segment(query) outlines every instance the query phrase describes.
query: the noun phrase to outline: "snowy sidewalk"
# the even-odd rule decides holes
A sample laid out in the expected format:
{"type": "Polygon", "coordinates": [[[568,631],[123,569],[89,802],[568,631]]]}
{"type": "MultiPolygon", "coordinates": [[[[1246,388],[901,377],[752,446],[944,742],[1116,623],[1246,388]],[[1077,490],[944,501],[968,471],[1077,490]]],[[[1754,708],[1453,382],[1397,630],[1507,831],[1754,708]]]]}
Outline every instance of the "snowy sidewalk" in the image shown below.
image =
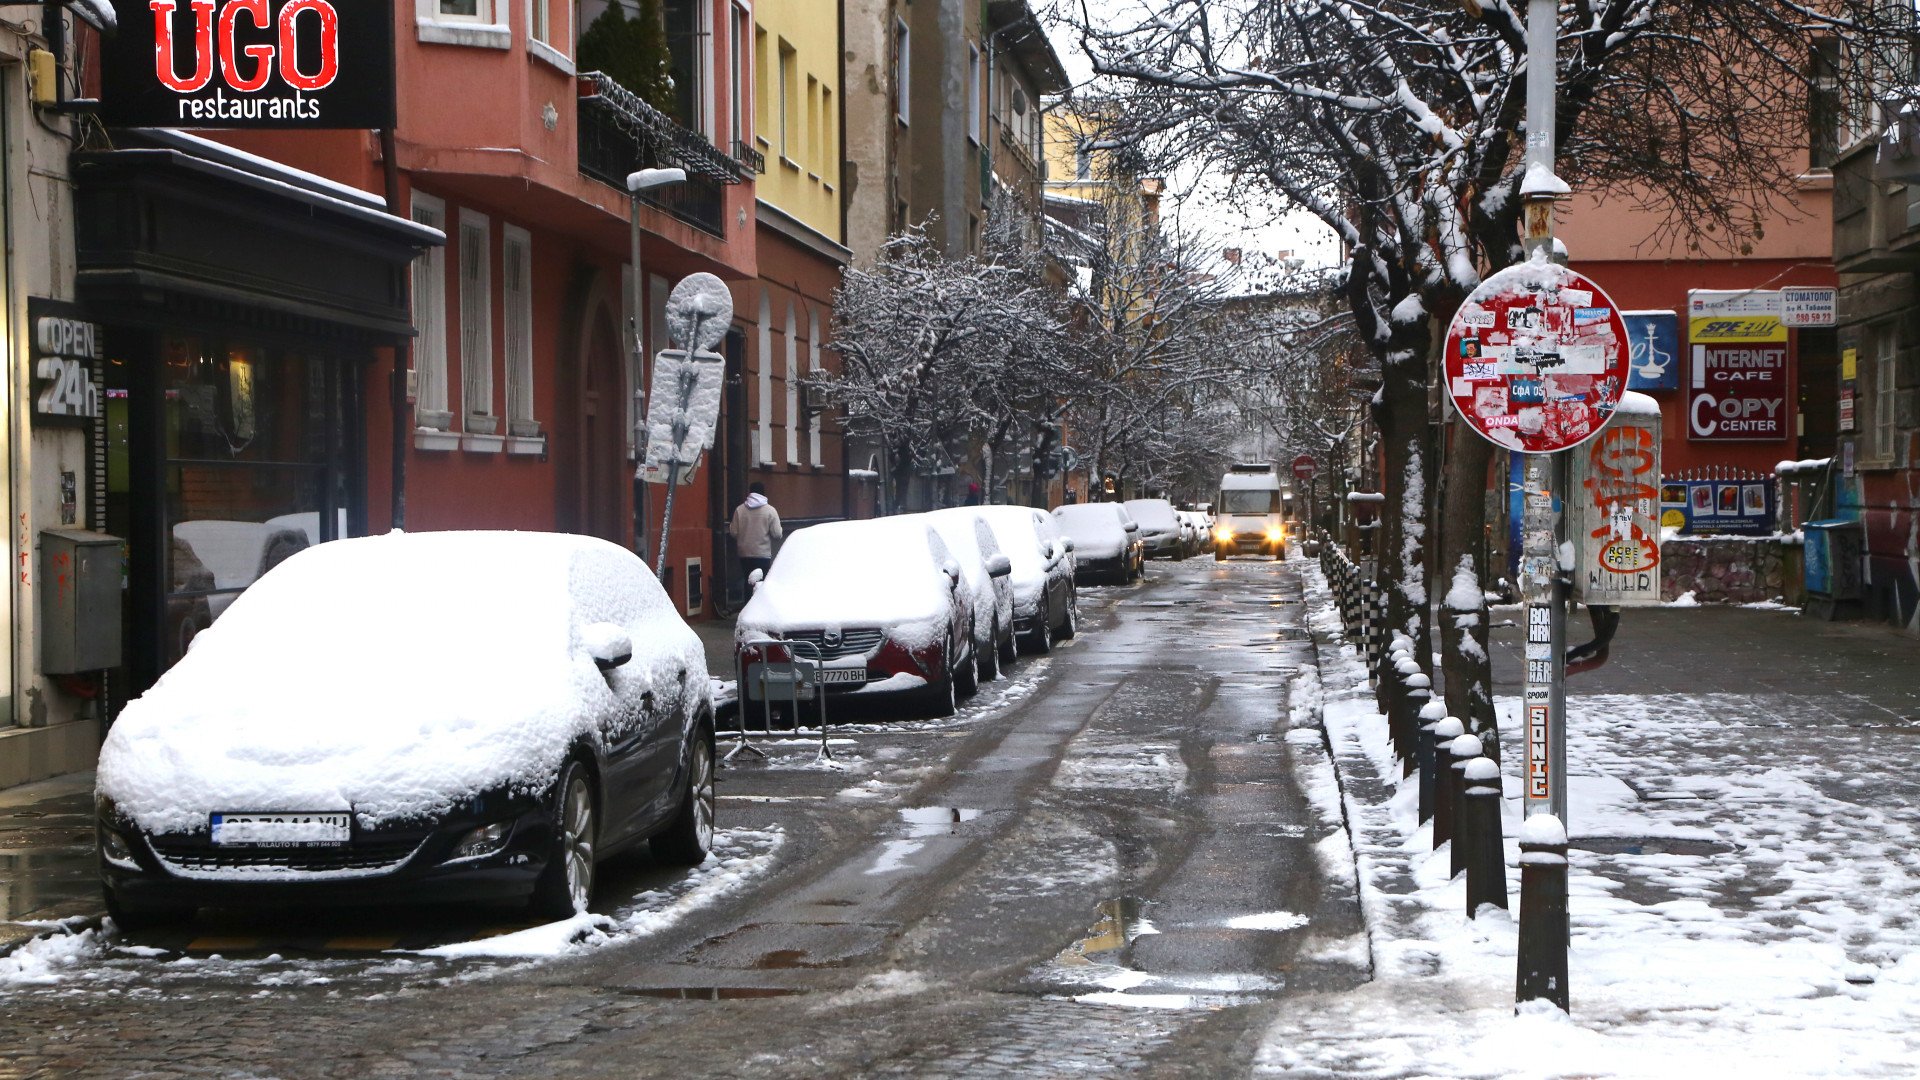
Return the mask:
{"type": "MultiPolygon", "coordinates": [[[[1343,788],[1374,956],[1376,981],[1354,994],[1318,998],[1285,1013],[1268,1033],[1257,1064],[1261,1072],[1304,1076],[1453,1077],[1912,1076],[1920,1073],[1920,849],[1920,746],[1907,704],[1920,687],[1920,665],[1879,662],[1885,635],[1807,626],[1797,614],[1698,608],[1682,617],[1632,612],[1607,677],[1575,683],[1570,699],[1572,1012],[1513,1010],[1515,924],[1508,918],[1464,919],[1464,879],[1448,881],[1446,849],[1431,853],[1430,828],[1416,824],[1411,784],[1402,791],[1384,727],[1315,567],[1305,568],[1321,654],[1325,725],[1343,788]],[[1813,633],[1850,635],[1857,647],[1830,661],[1805,645],[1813,633]]],[[[1514,755],[1514,701],[1502,699],[1503,746],[1514,755]]],[[[1518,825],[1517,783],[1508,760],[1507,833],[1518,825]]],[[[1509,890],[1518,913],[1517,847],[1508,842],[1509,890]]]]}

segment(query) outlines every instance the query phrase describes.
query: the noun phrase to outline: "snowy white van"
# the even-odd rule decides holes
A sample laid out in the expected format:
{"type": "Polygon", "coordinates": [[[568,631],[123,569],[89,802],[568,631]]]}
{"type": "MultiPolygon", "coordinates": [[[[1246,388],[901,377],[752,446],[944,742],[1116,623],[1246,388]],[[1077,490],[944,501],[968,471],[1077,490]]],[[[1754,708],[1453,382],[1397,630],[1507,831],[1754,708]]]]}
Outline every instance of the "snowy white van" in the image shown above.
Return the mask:
{"type": "Polygon", "coordinates": [[[1272,464],[1235,464],[1222,476],[1218,498],[1214,506],[1214,547],[1216,561],[1223,561],[1233,554],[1258,554],[1281,560],[1285,555],[1286,529],[1282,484],[1272,464]]]}

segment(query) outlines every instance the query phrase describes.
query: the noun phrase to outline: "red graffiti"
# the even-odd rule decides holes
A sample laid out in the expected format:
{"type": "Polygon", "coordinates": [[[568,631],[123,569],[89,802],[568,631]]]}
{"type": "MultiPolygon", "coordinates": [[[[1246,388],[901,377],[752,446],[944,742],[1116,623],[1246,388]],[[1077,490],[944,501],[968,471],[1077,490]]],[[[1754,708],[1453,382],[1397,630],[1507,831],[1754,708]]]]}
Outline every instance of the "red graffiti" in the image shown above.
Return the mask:
{"type": "Polygon", "coordinates": [[[1635,425],[1622,424],[1607,428],[1593,442],[1590,452],[1591,475],[1584,481],[1594,505],[1606,517],[1624,517],[1624,521],[1607,520],[1589,534],[1592,539],[1605,541],[1610,538],[1633,541],[1641,559],[1638,565],[1626,565],[1621,561],[1622,545],[1603,543],[1598,545],[1596,558],[1601,568],[1611,573],[1631,573],[1651,569],[1659,563],[1658,546],[1642,527],[1639,517],[1622,511],[1634,502],[1644,500],[1652,505],[1659,492],[1650,479],[1655,467],[1654,433],[1649,429],[1635,425]]]}

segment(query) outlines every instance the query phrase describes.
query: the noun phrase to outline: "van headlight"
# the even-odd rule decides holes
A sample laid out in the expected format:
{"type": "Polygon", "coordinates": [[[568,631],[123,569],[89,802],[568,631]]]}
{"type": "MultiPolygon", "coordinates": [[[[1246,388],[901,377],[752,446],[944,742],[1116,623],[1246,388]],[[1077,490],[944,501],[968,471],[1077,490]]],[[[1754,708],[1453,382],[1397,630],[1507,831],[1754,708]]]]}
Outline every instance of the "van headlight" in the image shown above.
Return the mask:
{"type": "Polygon", "coordinates": [[[1216,541],[1223,543],[1231,543],[1234,539],[1234,531],[1229,527],[1222,527],[1217,529],[1214,534],[1216,541]]]}
{"type": "Polygon", "coordinates": [[[1285,534],[1283,527],[1269,527],[1266,531],[1266,539],[1270,542],[1278,542],[1282,540],[1285,534]]]}

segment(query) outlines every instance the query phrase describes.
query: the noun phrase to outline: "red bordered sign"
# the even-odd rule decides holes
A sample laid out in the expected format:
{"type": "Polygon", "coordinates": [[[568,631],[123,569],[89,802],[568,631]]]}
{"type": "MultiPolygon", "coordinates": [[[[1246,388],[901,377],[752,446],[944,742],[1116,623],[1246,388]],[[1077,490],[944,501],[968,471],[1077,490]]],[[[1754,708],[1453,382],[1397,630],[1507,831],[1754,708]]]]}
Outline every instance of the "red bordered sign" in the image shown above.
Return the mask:
{"type": "Polygon", "coordinates": [[[1550,453],[1575,447],[1600,431],[1614,410],[1627,383],[1629,363],[1628,334],[1617,306],[1595,282],[1559,264],[1535,261],[1508,268],[1489,277],[1470,295],[1450,324],[1446,346],[1446,392],[1469,426],[1497,445],[1522,453],[1550,453]]]}

